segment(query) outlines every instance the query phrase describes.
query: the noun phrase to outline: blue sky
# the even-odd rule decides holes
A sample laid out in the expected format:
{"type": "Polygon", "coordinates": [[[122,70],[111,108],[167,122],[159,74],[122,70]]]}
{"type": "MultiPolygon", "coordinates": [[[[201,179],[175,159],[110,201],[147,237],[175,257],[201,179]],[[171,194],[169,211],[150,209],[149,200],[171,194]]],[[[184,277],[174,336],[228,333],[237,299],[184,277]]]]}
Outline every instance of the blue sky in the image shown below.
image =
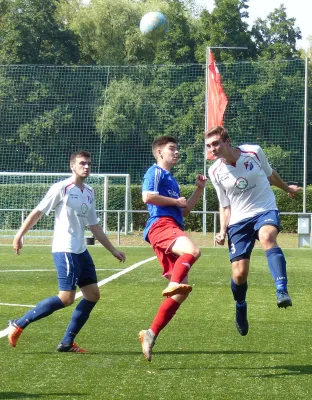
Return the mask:
{"type": "MultiPolygon", "coordinates": [[[[267,17],[267,15],[282,4],[285,6],[288,18],[296,18],[296,27],[299,27],[302,33],[302,40],[298,41],[298,48],[304,48],[306,51],[308,47],[308,36],[312,36],[311,9],[312,8],[310,4],[311,0],[249,0],[249,18],[248,23],[251,24],[255,19],[259,17],[263,19],[267,17]]],[[[214,0],[196,0],[197,4],[208,9],[211,12],[214,6],[214,0]]]]}

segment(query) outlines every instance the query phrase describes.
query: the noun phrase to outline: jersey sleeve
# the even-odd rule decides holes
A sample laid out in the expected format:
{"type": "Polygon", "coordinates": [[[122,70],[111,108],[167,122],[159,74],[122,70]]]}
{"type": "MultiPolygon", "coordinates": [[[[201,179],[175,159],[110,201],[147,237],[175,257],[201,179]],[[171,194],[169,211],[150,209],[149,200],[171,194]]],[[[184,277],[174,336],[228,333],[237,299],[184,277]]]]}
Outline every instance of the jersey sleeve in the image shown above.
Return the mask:
{"type": "Polygon", "coordinates": [[[262,168],[266,175],[268,177],[272,175],[273,170],[267,159],[267,158],[264,153],[263,149],[259,146],[257,149],[257,154],[260,160],[262,168]]]}
{"type": "Polygon", "coordinates": [[[212,168],[209,168],[208,172],[210,180],[216,191],[219,202],[221,207],[227,207],[230,205],[230,201],[226,194],[225,190],[224,189],[221,185],[219,185],[213,173],[212,168]]]}
{"type": "Polygon", "coordinates": [[[155,167],[150,167],[152,168],[149,168],[144,176],[143,180],[142,189],[142,193],[148,193],[159,194],[159,184],[161,180],[162,174],[161,170],[160,169],[155,167]]]}
{"type": "Polygon", "coordinates": [[[57,184],[53,184],[50,188],[47,193],[37,206],[36,209],[43,212],[44,214],[49,215],[49,214],[57,205],[64,197],[64,189],[61,185],[57,184]]]}

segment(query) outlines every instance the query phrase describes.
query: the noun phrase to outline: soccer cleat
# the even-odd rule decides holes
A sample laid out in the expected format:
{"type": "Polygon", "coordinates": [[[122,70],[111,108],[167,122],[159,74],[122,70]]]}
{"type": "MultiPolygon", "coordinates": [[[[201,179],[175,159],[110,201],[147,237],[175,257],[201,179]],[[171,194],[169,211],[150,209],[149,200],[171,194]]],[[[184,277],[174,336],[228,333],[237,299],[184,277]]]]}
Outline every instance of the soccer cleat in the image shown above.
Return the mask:
{"type": "Polygon", "coordinates": [[[276,291],[277,299],[277,306],[280,308],[286,308],[290,306],[292,306],[292,301],[287,291],[283,290],[278,290],[276,291]]]}
{"type": "Polygon", "coordinates": [[[163,290],[162,295],[162,296],[166,297],[170,297],[177,294],[185,295],[191,292],[192,290],[192,286],[185,284],[178,284],[178,283],[174,285],[170,285],[165,289],[163,290]]]}
{"type": "Polygon", "coordinates": [[[156,340],[156,336],[152,336],[149,330],[143,330],[139,332],[139,338],[142,346],[142,350],[145,358],[150,362],[152,358],[152,349],[154,345],[156,340]]]}
{"type": "Polygon", "coordinates": [[[15,348],[18,340],[20,336],[23,331],[23,329],[19,327],[16,323],[17,320],[9,320],[8,323],[9,326],[8,341],[11,346],[15,348]]]}
{"type": "Polygon", "coordinates": [[[57,351],[62,352],[67,352],[84,353],[88,353],[88,350],[82,348],[77,345],[76,343],[68,344],[59,343],[57,347],[57,351]]]}
{"type": "Polygon", "coordinates": [[[236,303],[236,327],[241,336],[245,336],[247,335],[249,328],[249,326],[247,318],[247,304],[245,300],[242,304],[240,304],[236,303]]]}

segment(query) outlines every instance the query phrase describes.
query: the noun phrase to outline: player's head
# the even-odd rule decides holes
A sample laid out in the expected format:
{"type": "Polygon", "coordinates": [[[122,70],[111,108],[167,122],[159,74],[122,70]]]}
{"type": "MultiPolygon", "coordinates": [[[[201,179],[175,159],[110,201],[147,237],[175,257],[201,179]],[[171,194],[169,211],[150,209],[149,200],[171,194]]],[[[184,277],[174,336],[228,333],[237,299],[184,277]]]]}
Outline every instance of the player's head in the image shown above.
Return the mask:
{"type": "Polygon", "coordinates": [[[74,175],[78,177],[83,179],[89,176],[89,175],[91,171],[91,156],[90,152],[86,151],[79,151],[74,153],[73,153],[70,158],[70,167],[74,175]]]}
{"type": "Polygon", "coordinates": [[[230,146],[230,139],[227,130],[223,127],[221,126],[217,126],[212,128],[205,133],[205,138],[207,151],[212,154],[214,158],[224,157],[227,151],[230,146]]]}
{"type": "Polygon", "coordinates": [[[228,132],[223,126],[215,126],[207,131],[205,134],[206,139],[210,138],[210,137],[215,135],[219,136],[222,141],[225,142],[230,139],[228,132]]]}
{"type": "Polygon", "coordinates": [[[170,136],[160,136],[155,139],[152,144],[152,151],[154,156],[157,161],[163,163],[165,168],[169,168],[177,163],[178,159],[178,142],[174,137],[170,136]]]}

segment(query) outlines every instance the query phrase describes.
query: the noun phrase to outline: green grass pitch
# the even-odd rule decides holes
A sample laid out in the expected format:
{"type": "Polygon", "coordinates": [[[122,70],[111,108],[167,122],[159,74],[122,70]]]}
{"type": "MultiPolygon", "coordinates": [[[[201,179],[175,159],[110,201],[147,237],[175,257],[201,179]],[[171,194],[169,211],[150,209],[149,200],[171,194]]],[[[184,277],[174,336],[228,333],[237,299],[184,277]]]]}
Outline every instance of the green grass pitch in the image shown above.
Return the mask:
{"type": "MultiPolygon", "coordinates": [[[[245,338],[237,333],[234,323],[234,305],[230,289],[230,265],[226,249],[204,249],[200,260],[193,267],[190,273],[190,282],[193,286],[193,292],[167,327],[160,334],[154,349],[152,362],[148,363],[143,357],[138,337],[139,330],[148,328],[162,300],[161,293],[166,284],[157,261],[148,262],[101,287],[101,299],[77,339],[77,343],[89,350],[88,354],[57,353],[55,349],[64,332],[73,310],[71,306],[29,326],[22,335],[16,349],[10,348],[5,337],[0,340],[0,358],[1,368],[0,399],[91,400],[113,399],[202,400],[283,399],[287,400],[312,399],[312,276],[311,249],[285,250],[288,266],[289,290],[294,306],[285,310],[277,308],[273,282],[262,250],[254,250],[249,278],[248,300],[250,332],[245,338]]],[[[57,294],[56,275],[49,247],[25,247],[20,256],[14,255],[11,247],[1,246],[0,285],[0,330],[4,329],[8,319],[21,316],[28,308],[21,305],[33,305],[44,298],[57,294]]],[[[98,279],[102,280],[131,265],[153,256],[150,248],[123,248],[127,255],[127,263],[121,264],[98,245],[89,248],[98,269],[98,279]]]]}

